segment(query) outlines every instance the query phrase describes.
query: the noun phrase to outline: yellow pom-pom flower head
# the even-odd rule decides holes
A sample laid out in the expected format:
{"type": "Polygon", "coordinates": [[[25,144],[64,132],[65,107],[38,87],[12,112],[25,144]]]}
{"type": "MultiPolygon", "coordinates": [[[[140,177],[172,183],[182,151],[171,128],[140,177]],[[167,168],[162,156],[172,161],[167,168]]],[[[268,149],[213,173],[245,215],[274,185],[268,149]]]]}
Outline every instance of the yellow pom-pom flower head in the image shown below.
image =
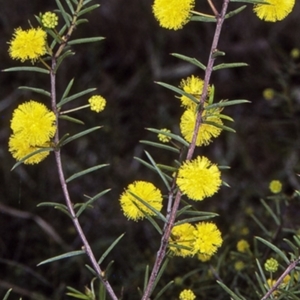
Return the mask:
{"type": "Polygon", "coordinates": [[[269,185],[269,188],[272,193],[276,194],[281,192],[282,190],[282,183],[278,180],[272,180],[269,185]]]}
{"type": "Polygon", "coordinates": [[[13,38],[9,43],[10,45],[9,49],[9,53],[12,59],[21,60],[22,63],[26,60],[31,60],[33,64],[34,62],[46,53],[46,32],[40,28],[36,29],[32,28],[28,30],[22,30],[21,28],[17,28],[14,33],[13,38]]]}
{"type": "Polygon", "coordinates": [[[195,200],[202,200],[207,197],[214,195],[218,190],[222,182],[220,170],[218,169],[217,165],[213,164],[205,157],[198,157],[195,159],[190,161],[184,162],[178,171],[177,184],[183,194],[187,195],[190,199],[195,200]]]}
{"type": "Polygon", "coordinates": [[[58,24],[58,16],[54,13],[50,12],[46,12],[46,13],[42,15],[41,20],[42,24],[45,28],[54,29],[58,24]]]}
{"type": "Polygon", "coordinates": [[[282,20],[289,14],[291,13],[295,4],[295,0],[267,0],[265,4],[256,4],[254,7],[254,11],[257,16],[261,19],[270,22],[274,22],[282,20]]]}
{"type": "Polygon", "coordinates": [[[182,291],[179,296],[179,300],[194,300],[196,297],[192,290],[188,289],[186,289],[182,291]]]}
{"type": "Polygon", "coordinates": [[[162,207],[162,195],[159,189],[156,188],[152,183],[143,181],[135,181],[134,183],[130,184],[120,197],[120,201],[121,207],[125,216],[129,219],[136,221],[145,217],[145,213],[151,216],[157,215],[156,213],[143,204],[139,199],[141,199],[144,201],[156,210],[160,211],[162,207]]]}
{"type": "Polygon", "coordinates": [[[186,257],[187,256],[192,256],[194,253],[193,245],[194,241],[194,231],[195,229],[193,225],[186,223],[185,224],[181,224],[173,227],[169,241],[170,245],[170,250],[173,255],[178,256],[186,257]]]}
{"type": "Polygon", "coordinates": [[[88,101],[90,105],[90,109],[98,113],[104,110],[104,109],[106,105],[106,101],[102,96],[98,95],[93,95],[88,101]]]}
{"type": "Polygon", "coordinates": [[[153,6],[153,12],[155,17],[159,22],[160,26],[167,29],[171,29],[176,30],[180,29],[190,20],[191,14],[191,10],[193,10],[195,5],[195,0],[155,0],[153,6]]]}
{"type": "Polygon", "coordinates": [[[222,245],[223,241],[222,236],[221,238],[221,233],[217,227],[214,223],[202,222],[201,222],[196,225],[196,230],[195,228],[194,235],[195,239],[194,246],[195,251],[205,255],[210,256],[214,255],[219,247],[222,245]]]}

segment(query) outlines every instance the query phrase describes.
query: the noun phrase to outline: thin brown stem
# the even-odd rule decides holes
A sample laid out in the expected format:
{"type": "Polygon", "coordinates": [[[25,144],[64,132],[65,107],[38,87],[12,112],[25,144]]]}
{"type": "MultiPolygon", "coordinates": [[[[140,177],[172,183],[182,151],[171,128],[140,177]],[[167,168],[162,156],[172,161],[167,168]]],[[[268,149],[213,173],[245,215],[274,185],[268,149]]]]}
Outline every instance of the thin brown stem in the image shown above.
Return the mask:
{"type": "MultiPolygon", "coordinates": [[[[208,92],[208,88],[212,72],[215,59],[214,54],[217,49],[218,44],[222,27],[224,21],[228,6],[230,0],[224,0],[222,8],[221,14],[217,16],[217,22],[213,40],[207,65],[205,73],[204,85],[202,93],[200,100],[200,108],[197,114],[197,118],[194,131],[193,138],[188,150],[186,158],[187,160],[191,159],[194,153],[196,141],[197,136],[202,122],[203,104],[207,96],[208,92]]],[[[171,233],[173,227],[175,222],[176,216],[181,199],[182,193],[178,190],[175,196],[174,202],[168,220],[167,224],[165,226],[163,235],[161,241],[160,247],[157,253],[157,256],[146,289],[142,298],[142,300],[149,300],[154,288],[154,283],[166,254],[168,243],[171,233]]],[[[171,190],[169,197],[171,199],[173,199],[173,193],[171,190]]]]}

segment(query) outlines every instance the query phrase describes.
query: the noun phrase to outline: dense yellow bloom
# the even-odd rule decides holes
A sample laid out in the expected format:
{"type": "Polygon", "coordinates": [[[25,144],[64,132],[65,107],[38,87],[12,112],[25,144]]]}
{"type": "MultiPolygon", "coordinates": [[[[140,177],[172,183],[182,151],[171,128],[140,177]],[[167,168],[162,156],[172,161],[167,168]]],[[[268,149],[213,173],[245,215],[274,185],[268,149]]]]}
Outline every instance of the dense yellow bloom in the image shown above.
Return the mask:
{"type": "Polygon", "coordinates": [[[216,253],[217,249],[222,245],[223,239],[222,241],[221,233],[217,227],[214,223],[202,222],[201,222],[196,225],[196,228],[194,232],[195,240],[194,247],[195,251],[199,252],[199,253],[211,256],[216,253]]]}
{"type": "Polygon", "coordinates": [[[194,241],[194,231],[195,229],[193,225],[186,223],[184,224],[178,225],[173,227],[169,241],[170,244],[176,244],[176,245],[185,247],[186,248],[175,247],[177,246],[170,245],[170,251],[176,256],[180,256],[184,257],[193,255],[194,253],[193,245],[194,241]]]}
{"type": "MultiPolygon", "coordinates": [[[[158,136],[158,138],[161,142],[166,143],[170,141],[171,139],[171,137],[166,135],[162,133],[159,133],[158,136]]],[[[172,132],[168,129],[165,128],[163,129],[160,130],[166,133],[170,133],[172,132]]]]}
{"type": "MultiPolygon", "coordinates": [[[[46,143],[37,147],[38,146],[32,146],[25,141],[24,141],[23,137],[21,137],[17,134],[12,134],[9,140],[9,150],[14,158],[19,161],[20,160],[31,153],[35,151],[44,147],[50,147],[49,143],[46,143]]],[[[38,153],[30,157],[24,161],[24,164],[36,164],[40,162],[46,158],[49,154],[51,152],[47,151],[43,151],[43,152],[38,153]]]]}
{"type": "Polygon", "coordinates": [[[45,28],[49,28],[51,29],[55,28],[58,24],[58,17],[55,13],[49,12],[45,12],[47,13],[43,14],[41,20],[42,24],[45,28]]]}
{"type": "Polygon", "coordinates": [[[12,59],[19,59],[22,63],[26,60],[30,60],[34,62],[40,57],[46,53],[46,32],[39,28],[36,29],[32,28],[26,31],[21,29],[22,28],[17,28],[14,33],[13,38],[9,43],[10,45],[9,49],[9,53],[12,59]]]}
{"type": "Polygon", "coordinates": [[[272,193],[277,194],[275,193],[280,193],[282,189],[282,185],[280,181],[278,180],[272,180],[269,185],[269,188],[272,193]]]}
{"type": "Polygon", "coordinates": [[[243,239],[239,241],[238,240],[237,247],[238,252],[245,253],[250,249],[250,245],[249,244],[246,240],[243,239]]]}
{"type": "MultiPolygon", "coordinates": [[[[198,77],[197,77],[193,75],[185,79],[182,80],[179,87],[184,91],[198,99],[199,102],[203,89],[204,85],[204,81],[198,77]]],[[[181,100],[182,106],[195,110],[197,104],[191,100],[191,99],[186,96],[181,96],[181,100]]],[[[208,96],[210,91],[210,90],[210,86],[208,90],[208,96]]]]}
{"type": "Polygon", "coordinates": [[[295,2],[295,0],[267,0],[265,4],[260,4],[254,5],[254,11],[259,18],[266,21],[273,22],[279,21],[285,18],[292,10],[294,6],[295,2]]]}
{"type": "Polygon", "coordinates": [[[88,101],[90,104],[90,108],[92,111],[96,111],[98,113],[104,110],[104,109],[106,105],[106,101],[102,96],[98,95],[93,95],[88,101]]]}
{"type": "Polygon", "coordinates": [[[177,183],[182,193],[186,195],[191,199],[196,200],[202,200],[206,197],[210,197],[217,192],[222,182],[221,178],[221,174],[217,166],[213,164],[205,157],[198,157],[191,161],[185,161],[178,171],[177,183]]]}
{"type": "MultiPolygon", "coordinates": [[[[13,116],[11,122],[11,128],[13,132],[9,140],[9,150],[15,159],[20,160],[27,155],[41,148],[50,147],[50,141],[56,131],[56,127],[55,122],[56,118],[53,112],[48,110],[45,105],[32,100],[18,106],[13,113],[13,116]]],[[[49,151],[43,151],[25,160],[24,164],[33,164],[38,163],[44,159],[49,153],[49,151]]]]}
{"type": "Polygon", "coordinates": [[[147,203],[156,210],[160,211],[162,207],[162,195],[159,189],[156,188],[152,183],[143,181],[135,181],[134,183],[130,184],[120,197],[120,201],[121,207],[125,216],[129,219],[136,221],[145,217],[145,212],[149,215],[155,215],[155,213],[147,207],[140,201],[136,197],[140,198],[147,203]]]}
{"type": "Polygon", "coordinates": [[[273,258],[271,258],[267,260],[264,265],[265,270],[268,272],[274,273],[275,272],[278,270],[279,264],[277,260],[273,258]]]}
{"type": "MultiPolygon", "coordinates": [[[[187,109],[183,114],[180,121],[180,129],[183,136],[186,141],[191,142],[193,136],[196,120],[196,112],[191,109],[187,109]]],[[[222,130],[222,129],[213,125],[209,124],[201,123],[196,140],[196,146],[208,145],[211,142],[212,138],[215,138],[219,136],[222,130]]],[[[223,123],[219,116],[218,117],[218,112],[210,110],[204,110],[202,116],[202,121],[207,121],[222,125],[223,123]]]]}
{"type": "Polygon", "coordinates": [[[179,296],[179,300],[194,300],[196,297],[192,290],[188,289],[186,289],[182,291],[179,296]]]}
{"type": "Polygon", "coordinates": [[[55,122],[56,118],[53,112],[48,110],[44,104],[31,100],[28,102],[26,102],[20,105],[14,110],[13,115],[11,122],[11,128],[15,134],[18,134],[19,138],[24,140],[27,144],[34,147],[43,145],[51,139],[54,135],[56,131],[56,127],[55,122]]]}
{"type": "Polygon", "coordinates": [[[155,17],[159,22],[160,26],[168,29],[172,29],[177,30],[182,28],[189,20],[191,16],[191,10],[193,10],[195,5],[195,0],[155,0],[152,8],[155,17]]]}

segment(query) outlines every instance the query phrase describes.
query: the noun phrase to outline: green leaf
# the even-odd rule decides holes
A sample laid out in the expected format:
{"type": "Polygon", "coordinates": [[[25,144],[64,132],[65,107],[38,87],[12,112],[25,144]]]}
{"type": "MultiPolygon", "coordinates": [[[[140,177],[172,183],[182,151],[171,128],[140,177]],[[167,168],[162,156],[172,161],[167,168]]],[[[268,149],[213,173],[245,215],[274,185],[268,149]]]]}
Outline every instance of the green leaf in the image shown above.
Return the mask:
{"type": "Polygon", "coordinates": [[[263,231],[267,236],[271,237],[272,235],[266,228],[262,223],[261,221],[260,223],[260,219],[259,221],[254,214],[251,214],[251,216],[253,219],[257,224],[263,231]]]}
{"type": "Polygon", "coordinates": [[[37,88],[26,86],[22,86],[18,87],[18,89],[29,90],[33,92],[41,94],[50,98],[51,98],[51,93],[43,89],[37,88]]]}
{"type": "Polygon", "coordinates": [[[154,300],[158,300],[163,294],[174,282],[175,281],[171,281],[168,283],[159,291],[154,299],[154,300]]]}
{"type": "Polygon", "coordinates": [[[181,54],[175,53],[171,53],[171,55],[180,59],[188,62],[195,65],[201,69],[205,71],[206,70],[206,66],[199,61],[195,58],[189,57],[181,54]]]}
{"type": "Polygon", "coordinates": [[[76,118],[71,117],[67,115],[59,115],[59,117],[57,118],[64,120],[65,120],[78,124],[84,125],[85,123],[82,121],[76,118]]]}
{"type": "Polygon", "coordinates": [[[43,261],[38,264],[37,266],[41,266],[41,265],[56,261],[63,259],[72,257],[80,255],[85,254],[85,251],[83,250],[79,250],[77,251],[73,251],[65,253],[61,255],[56,256],[43,261]]]}
{"type": "Polygon", "coordinates": [[[239,99],[235,100],[231,100],[227,101],[227,100],[212,104],[205,107],[206,110],[214,108],[225,107],[235,105],[247,103],[251,103],[251,101],[243,99],[239,99]]]}
{"type": "Polygon", "coordinates": [[[109,247],[103,254],[98,261],[99,266],[100,265],[111,251],[118,243],[123,237],[126,234],[124,233],[120,235],[109,247]]]}
{"type": "Polygon", "coordinates": [[[178,88],[173,86],[174,85],[167,84],[163,82],[154,82],[160,85],[177,93],[181,95],[183,95],[187,97],[196,104],[199,104],[199,99],[198,99],[192,95],[178,88]]]}
{"type": "Polygon", "coordinates": [[[75,54],[75,53],[70,50],[65,51],[62,55],[61,55],[58,57],[56,67],[55,65],[54,73],[56,73],[59,67],[65,58],[66,58],[75,54]]]}
{"type": "Polygon", "coordinates": [[[62,98],[62,99],[57,105],[57,107],[60,107],[67,103],[76,99],[82,96],[92,92],[96,90],[96,88],[90,88],[75,94],[66,98],[62,98]]]}
{"type": "Polygon", "coordinates": [[[230,0],[230,2],[239,2],[243,3],[258,4],[268,4],[268,2],[263,0],[230,0]]]}
{"type": "Polygon", "coordinates": [[[45,151],[49,152],[54,150],[55,149],[48,147],[44,147],[46,148],[41,148],[25,156],[20,160],[16,163],[14,165],[11,170],[12,171],[21,164],[29,158],[37,154],[43,152],[47,152],[45,151]]]}
{"type": "Polygon", "coordinates": [[[154,290],[158,282],[160,282],[160,279],[162,275],[163,275],[166,268],[168,264],[169,260],[167,257],[166,259],[162,265],[153,284],[152,290],[154,290]]]}
{"type": "Polygon", "coordinates": [[[177,221],[174,225],[174,226],[177,225],[188,223],[193,223],[195,222],[207,220],[213,218],[217,216],[217,214],[213,215],[215,216],[209,215],[200,216],[196,217],[183,219],[179,221],[177,221]]]}
{"type": "Polygon", "coordinates": [[[84,14],[85,14],[93,10],[98,8],[99,6],[100,8],[100,4],[95,4],[93,5],[88,7],[82,10],[78,13],[78,17],[83,15],[84,14]]]}
{"type": "Polygon", "coordinates": [[[67,4],[72,15],[74,15],[74,8],[71,2],[69,1],[71,0],[65,0],[67,4]]]}
{"type": "Polygon", "coordinates": [[[258,240],[263,243],[271,249],[278,255],[288,264],[290,263],[289,259],[287,257],[283,251],[282,251],[277,247],[268,241],[260,237],[254,237],[258,240]]]}
{"type": "Polygon", "coordinates": [[[66,180],[67,183],[79,177],[92,172],[104,167],[109,166],[109,164],[103,164],[95,166],[94,166],[90,168],[84,170],[75,174],[74,174],[68,178],[66,180]]]}
{"type": "Polygon", "coordinates": [[[217,282],[231,297],[231,299],[236,300],[244,300],[238,296],[230,289],[224,284],[221,282],[217,280],[217,282]]]}
{"type": "Polygon", "coordinates": [[[76,21],[76,26],[80,26],[79,25],[84,23],[88,23],[88,19],[80,19],[76,21]]]}
{"type": "MultiPolygon", "coordinates": [[[[77,216],[79,219],[79,217],[84,211],[87,207],[91,205],[102,196],[111,190],[112,189],[108,189],[104,190],[94,196],[87,201],[86,203],[82,204],[80,208],[76,214],[76,218],[77,216]]],[[[75,206],[76,208],[76,205],[75,206]]]]}
{"type": "Polygon", "coordinates": [[[22,71],[37,72],[46,74],[50,74],[50,71],[46,69],[38,67],[33,67],[27,66],[25,67],[14,67],[2,70],[3,72],[7,72],[22,71]]]}
{"type": "Polygon", "coordinates": [[[83,131],[79,133],[69,137],[70,138],[65,139],[61,144],[62,146],[67,144],[75,140],[92,132],[101,128],[101,126],[98,126],[91,128],[83,131]]]}
{"type": "Polygon", "coordinates": [[[191,21],[207,22],[216,22],[216,17],[212,15],[211,16],[209,15],[194,15],[191,17],[191,21]]]}
{"type": "Polygon", "coordinates": [[[60,30],[58,36],[57,34],[53,32],[53,35],[50,30],[49,32],[50,34],[54,39],[51,44],[50,47],[51,49],[55,49],[53,48],[55,47],[57,43],[61,43],[62,42],[61,37],[62,35],[63,37],[64,33],[67,29],[67,25],[65,24],[60,30]]]}
{"type": "Polygon", "coordinates": [[[178,154],[180,153],[180,150],[174,147],[171,147],[171,146],[160,143],[158,143],[150,141],[144,140],[140,140],[139,142],[143,144],[149,145],[154,147],[159,148],[173,152],[174,152],[178,154]]]}
{"type": "Polygon", "coordinates": [[[219,128],[223,130],[224,130],[235,133],[236,131],[233,129],[227,126],[219,124],[214,122],[208,121],[205,120],[203,123],[206,124],[219,128]]]}
{"type": "Polygon", "coordinates": [[[4,296],[3,300],[7,300],[9,296],[11,291],[12,291],[12,288],[10,288],[6,293],[4,296]]]}
{"type": "Polygon", "coordinates": [[[171,189],[171,188],[167,179],[165,176],[165,175],[158,167],[156,163],[152,157],[149,152],[145,151],[145,153],[151,163],[163,181],[165,185],[169,192],[171,189]]]}
{"type": "Polygon", "coordinates": [[[270,206],[262,199],[260,200],[263,205],[269,213],[274,220],[276,224],[276,225],[280,226],[281,224],[280,220],[272,210],[270,206]]]}
{"type": "Polygon", "coordinates": [[[217,70],[229,68],[242,67],[248,66],[248,64],[246,63],[240,62],[236,62],[238,63],[224,63],[217,65],[213,67],[213,71],[216,71],[217,70]]]}
{"type": "MultiPolygon", "coordinates": [[[[189,143],[183,139],[183,138],[175,134],[170,133],[166,133],[166,135],[170,136],[173,139],[177,141],[183,145],[184,146],[189,147],[189,143]]],[[[159,134],[162,131],[160,130],[153,128],[146,128],[146,130],[159,134]]]]}
{"type": "Polygon", "coordinates": [[[91,37],[89,38],[84,38],[72,40],[68,42],[68,45],[72,45],[79,44],[87,43],[98,42],[106,38],[102,37],[91,37]]]}
{"type": "Polygon", "coordinates": [[[74,78],[72,78],[68,84],[62,96],[62,99],[64,99],[68,96],[70,91],[72,87],[74,82],[74,78]]]}
{"type": "Polygon", "coordinates": [[[144,282],[143,291],[145,292],[146,289],[148,284],[149,276],[149,265],[146,265],[144,278],[144,282]]]}
{"type": "Polygon", "coordinates": [[[243,6],[242,6],[232,11],[231,11],[225,15],[225,19],[231,18],[232,17],[236,15],[242,11],[248,6],[245,5],[243,6]]]}
{"type": "Polygon", "coordinates": [[[67,286],[67,289],[70,291],[72,291],[65,294],[67,295],[78,299],[82,299],[89,300],[89,297],[81,292],[69,286],[67,286]]]}
{"type": "Polygon", "coordinates": [[[68,28],[69,26],[70,28],[70,20],[71,18],[69,14],[67,14],[67,13],[59,0],[56,0],[56,3],[59,9],[60,13],[61,13],[64,20],[68,28]]]}

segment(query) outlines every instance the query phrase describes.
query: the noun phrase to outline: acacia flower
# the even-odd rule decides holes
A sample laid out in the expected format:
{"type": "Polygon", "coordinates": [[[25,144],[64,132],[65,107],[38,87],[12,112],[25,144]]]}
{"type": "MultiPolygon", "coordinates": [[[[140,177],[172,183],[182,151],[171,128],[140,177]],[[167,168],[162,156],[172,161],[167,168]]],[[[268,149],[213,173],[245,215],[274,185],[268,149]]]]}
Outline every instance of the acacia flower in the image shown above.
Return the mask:
{"type": "Polygon", "coordinates": [[[46,32],[40,28],[36,29],[32,28],[28,30],[23,30],[20,28],[16,28],[13,35],[13,39],[9,42],[10,46],[9,49],[9,53],[12,59],[19,59],[22,63],[26,60],[30,60],[34,62],[40,57],[46,53],[46,32]]]}
{"type": "Polygon", "coordinates": [[[173,227],[169,241],[170,245],[170,251],[176,256],[180,256],[184,257],[193,255],[194,253],[193,245],[194,241],[194,231],[195,229],[193,225],[186,223],[185,223],[173,227]],[[179,246],[180,247],[173,246],[172,244],[179,246]]]}
{"type": "MultiPolygon", "coordinates": [[[[180,129],[184,139],[190,143],[192,140],[193,135],[196,121],[196,112],[191,109],[187,109],[183,114],[180,121],[180,129]]],[[[208,145],[211,142],[212,138],[215,138],[219,136],[222,130],[221,128],[215,126],[210,124],[202,123],[200,126],[196,140],[196,146],[208,145]]],[[[215,110],[209,109],[211,110],[204,110],[202,116],[202,120],[212,122],[221,126],[223,123],[218,114],[219,110],[215,110]]]]}
{"type": "Polygon", "coordinates": [[[295,0],[267,0],[265,4],[258,4],[254,5],[254,11],[257,16],[261,19],[266,21],[273,22],[279,21],[283,19],[289,14],[290,14],[294,6],[295,2],[295,0]]]}
{"type": "Polygon", "coordinates": [[[147,203],[156,210],[160,211],[162,207],[162,195],[159,189],[156,188],[152,183],[143,181],[135,181],[127,187],[120,197],[120,201],[121,207],[125,216],[129,219],[136,221],[145,217],[145,212],[149,215],[155,215],[155,213],[138,200],[136,197],[140,198],[147,203]]]}
{"type": "Polygon", "coordinates": [[[270,100],[274,99],[275,93],[275,91],[271,88],[266,88],[263,92],[263,96],[265,100],[270,100]]]}
{"type": "Polygon", "coordinates": [[[194,246],[195,251],[210,256],[214,255],[219,247],[221,246],[223,241],[221,235],[221,233],[217,227],[214,223],[202,222],[201,222],[196,225],[196,230],[195,228],[194,235],[195,239],[194,246]]]}
{"type": "Polygon", "coordinates": [[[267,272],[269,272],[273,273],[277,271],[278,269],[279,264],[277,260],[273,258],[268,259],[265,263],[264,266],[264,267],[267,272]]]}
{"type": "Polygon", "coordinates": [[[164,28],[177,30],[182,28],[189,20],[191,16],[191,10],[193,10],[195,5],[195,0],[155,0],[152,7],[155,18],[159,21],[160,26],[164,28]]]}
{"type": "Polygon", "coordinates": [[[211,163],[206,157],[202,157],[198,156],[196,159],[189,161],[184,162],[178,171],[177,183],[182,193],[186,195],[191,199],[196,200],[202,200],[206,197],[209,197],[215,194],[218,190],[222,182],[221,178],[221,174],[217,166],[217,165],[211,163]]]}
{"type": "Polygon", "coordinates": [[[46,12],[46,13],[42,15],[41,21],[43,26],[46,28],[52,29],[56,27],[58,24],[58,16],[54,13],[50,12],[46,12]]]}
{"type": "Polygon", "coordinates": [[[245,253],[250,249],[250,245],[249,244],[246,240],[243,239],[239,241],[238,240],[237,247],[238,252],[245,253]]]}
{"type": "Polygon", "coordinates": [[[269,185],[269,188],[271,192],[275,194],[280,193],[282,189],[282,185],[280,181],[278,180],[272,180],[269,185]]]}
{"type": "Polygon", "coordinates": [[[210,260],[212,256],[210,255],[205,254],[201,253],[198,253],[198,259],[203,262],[205,262],[210,260]]]}
{"type": "Polygon", "coordinates": [[[101,96],[99,95],[95,95],[91,97],[90,98],[88,101],[90,104],[90,109],[98,113],[104,110],[106,104],[106,100],[101,96]]]}
{"type": "Polygon", "coordinates": [[[179,296],[179,300],[194,300],[196,297],[192,290],[188,289],[186,289],[182,291],[179,296]]]}
{"type": "Polygon", "coordinates": [[[43,145],[51,139],[54,135],[56,131],[56,127],[55,122],[56,118],[53,112],[48,110],[44,104],[31,100],[28,102],[26,102],[20,105],[14,110],[13,115],[11,122],[11,128],[14,134],[18,134],[19,138],[24,140],[27,144],[34,147],[43,145]]]}
{"type": "MultiPolygon", "coordinates": [[[[18,161],[37,150],[46,147],[50,147],[50,143],[46,143],[37,147],[38,146],[32,146],[26,142],[26,140],[18,134],[12,134],[9,139],[9,150],[14,158],[18,161]]],[[[24,161],[24,164],[36,164],[40,162],[46,158],[49,154],[51,152],[47,151],[42,151],[28,158],[24,161]]]]}
{"type": "Polygon", "coordinates": [[[239,260],[240,261],[236,261],[234,265],[234,267],[236,271],[240,271],[245,268],[245,263],[243,261],[239,260]]]}
{"type": "MultiPolygon", "coordinates": [[[[166,143],[170,141],[171,139],[171,137],[162,133],[159,133],[158,136],[158,138],[161,142],[166,143]]],[[[162,129],[161,130],[161,131],[166,133],[170,133],[172,132],[168,129],[164,128],[162,129]]]]}
{"type": "MultiPolygon", "coordinates": [[[[193,96],[199,100],[203,90],[204,85],[204,81],[200,78],[196,76],[193,75],[185,79],[182,79],[179,87],[184,91],[189,94],[193,96]]],[[[180,99],[183,107],[194,109],[195,110],[197,104],[191,100],[191,99],[186,96],[182,95],[180,99]]],[[[210,90],[210,86],[208,89],[208,96],[210,91],[210,90]]]]}

